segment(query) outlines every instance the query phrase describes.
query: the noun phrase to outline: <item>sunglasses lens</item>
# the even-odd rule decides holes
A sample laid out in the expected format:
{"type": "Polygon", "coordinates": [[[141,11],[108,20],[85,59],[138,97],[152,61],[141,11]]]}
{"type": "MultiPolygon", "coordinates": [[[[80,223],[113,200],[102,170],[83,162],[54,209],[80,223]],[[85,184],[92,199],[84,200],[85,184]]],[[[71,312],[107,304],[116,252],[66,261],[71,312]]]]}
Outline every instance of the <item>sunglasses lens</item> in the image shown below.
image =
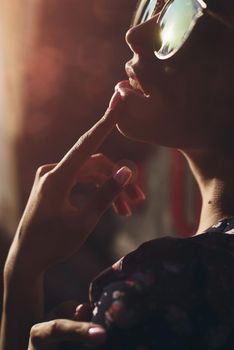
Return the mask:
{"type": "Polygon", "coordinates": [[[135,26],[144,22],[151,18],[156,8],[157,4],[159,0],[142,0],[140,1],[139,1],[135,15],[133,19],[133,26],[135,26]]]}
{"type": "Polygon", "coordinates": [[[178,51],[188,37],[194,26],[198,18],[202,13],[202,8],[200,4],[197,0],[171,0],[163,11],[158,21],[161,30],[160,35],[160,40],[161,46],[159,50],[155,51],[156,57],[163,59],[167,58],[171,56],[178,51]]]}

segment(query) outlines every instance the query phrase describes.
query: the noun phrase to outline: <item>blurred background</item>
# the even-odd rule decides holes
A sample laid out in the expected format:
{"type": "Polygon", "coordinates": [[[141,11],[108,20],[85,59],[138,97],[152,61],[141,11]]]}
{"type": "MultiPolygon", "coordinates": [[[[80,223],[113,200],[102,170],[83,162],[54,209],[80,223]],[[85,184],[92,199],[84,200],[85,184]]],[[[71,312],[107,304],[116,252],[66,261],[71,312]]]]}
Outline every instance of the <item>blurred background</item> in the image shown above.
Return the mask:
{"type": "MultiPolygon", "coordinates": [[[[36,169],[42,164],[57,162],[79,137],[84,132],[102,115],[113,92],[115,84],[120,80],[126,79],[124,64],[132,55],[124,40],[137,0],[1,0],[0,27],[0,213],[0,255],[1,287],[2,291],[2,269],[8,249],[29,194],[36,169]]],[[[47,308],[65,300],[76,299],[80,302],[87,300],[89,282],[95,275],[144,241],[167,235],[182,236],[191,235],[195,229],[200,208],[199,194],[185,162],[177,152],[166,149],[130,142],[114,131],[100,150],[114,161],[129,159],[135,162],[138,168],[139,180],[146,191],[147,201],[136,210],[130,218],[117,217],[111,209],[105,215],[96,229],[80,252],[65,263],[54,268],[48,273],[46,282],[47,308]]]]}

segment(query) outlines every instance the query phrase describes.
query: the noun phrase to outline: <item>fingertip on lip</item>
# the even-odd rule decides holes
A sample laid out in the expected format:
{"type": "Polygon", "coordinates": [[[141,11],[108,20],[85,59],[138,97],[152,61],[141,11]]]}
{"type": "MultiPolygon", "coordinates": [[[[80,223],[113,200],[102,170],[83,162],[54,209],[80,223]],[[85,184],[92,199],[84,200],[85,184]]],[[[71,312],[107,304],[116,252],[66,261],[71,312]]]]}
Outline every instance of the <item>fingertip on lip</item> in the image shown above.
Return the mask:
{"type": "Polygon", "coordinates": [[[129,80],[125,80],[127,81],[122,81],[118,83],[115,87],[115,91],[120,93],[121,96],[123,101],[124,101],[124,99],[130,96],[135,96],[143,98],[141,99],[146,99],[150,97],[150,95],[144,92],[140,89],[135,88],[130,84],[129,80]]]}
{"type": "MultiPolygon", "coordinates": [[[[142,95],[143,98],[150,98],[150,93],[141,87],[140,83],[137,80],[130,78],[127,80],[121,81],[118,83],[117,83],[115,87],[115,91],[119,91],[128,90],[132,92],[130,93],[134,93],[139,96],[142,95]]],[[[124,95],[123,93],[123,96],[126,96],[126,94],[124,95]]]]}
{"type": "Polygon", "coordinates": [[[144,96],[140,90],[134,90],[133,88],[125,87],[119,87],[118,90],[121,96],[121,97],[123,101],[126,97],[131,96],[136,96],[145,98],[144,97],[144,96]]]}
{"type": "Polygon", "coordinates": [[[129,80],[125,80],[118,82],[115,86],[115,91],[119,91],[117,90],[121,87],[129,87],[129,80]]]}

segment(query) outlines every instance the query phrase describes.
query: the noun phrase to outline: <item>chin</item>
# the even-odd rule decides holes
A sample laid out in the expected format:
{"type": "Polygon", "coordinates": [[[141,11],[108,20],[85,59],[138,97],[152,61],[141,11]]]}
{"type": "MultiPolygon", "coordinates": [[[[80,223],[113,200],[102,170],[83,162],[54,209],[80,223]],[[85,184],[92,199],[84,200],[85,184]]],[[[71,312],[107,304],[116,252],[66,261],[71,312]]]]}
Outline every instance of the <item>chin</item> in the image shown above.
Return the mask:
{"type": "Polygon", "coordinates": [[[146,132],[144,126],[137,127],[132,123],[128,124],[124,123],[118,123],[116,126],[119,132],[125,137],[133,141],[151,144],[153,144],[155,143],[150,136],[146,132]],[[133,126],[134,125],[134,129],[133,126]]]}
{"type": "Polygon", "coordinates": [[[124,98],[121,109],[121,117],[118,122],[117,128],[122,135],[127,138],[134,141],[178,149],[197,146],[200,140],[202,127],[197,130],[196,123],[197,125],[196,118],[188,118],[187,113],[180,109],[171,108],[161,99],[155,97],[145,98],[141,96],[136,96],[133,92],[124,98]],[[167,107],[165,110],[165,104],[167,107]]]}
{"type": "Polygon", "coordinates": [[[118,123],[117,126],[118,131],[125,137],[131,140],[143,143],[170,148],[177,149],[196,148],[201,146],[200,141],[198,144],[198,140],[193,140],[193,138],[183,134],[184,133],[175,133],[175,128],[170,129],[168,128],[162,128],[164,129],[157,128],[155,131],[155,127],[149,126],[141,125],[136,126],[136,123],[118,123]]]}

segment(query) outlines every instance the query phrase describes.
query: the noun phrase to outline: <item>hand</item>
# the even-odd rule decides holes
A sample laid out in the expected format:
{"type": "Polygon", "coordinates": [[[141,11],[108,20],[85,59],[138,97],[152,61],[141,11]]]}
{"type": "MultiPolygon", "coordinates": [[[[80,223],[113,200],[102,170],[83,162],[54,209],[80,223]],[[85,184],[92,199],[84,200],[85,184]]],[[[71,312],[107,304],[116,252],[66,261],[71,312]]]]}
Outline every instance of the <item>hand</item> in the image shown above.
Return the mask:
{"type": "MultiPolygon", "coordinates": [[[[91,156],[80,170],[78,175],[77,182],[82,183],[95,184],[98,188],[102,185],[120,168],[127,165],[131,170],[133,174],[131,181],[120,193],[113,202],[112,206],[114,210],[117,215],[123,215],[127,216],[131,215],[133,208],[138,205],[142,203],[145,199],[145,195],[139,184],[138,173],[136,165],[132,161],[124,160],[117,163],[112,162],[111,160],[104,155],[100,153],[91,156]]],[[[78,193],[79,191],[79,185],[78,186],[78,193]]]]}
{"type": "Polygon", "coordinates": [[[18,228],[6,262],[4,273],[4,297],[0,341],[0,350],[10,350],[26,349],[29,331],[34,324],[44,317],[43,283],[44,273],[50,266],[67,258],[78,250],[93,229],[104,212],[115,201],[121,197],[121,193],[126,187],[131,179],[132,173],[128,168],[123,167],[117,171],[110,177],[103,181],[96,180],[100,173],[96,174],[95,182],[99,187],[82,207],[74,205],[71,196],[72,192],[78,181],[87,179],[92,174],[91,167],[87,166],[93,161],[92,156],[115,126],[121,113],[117,105],[119,94],[115,93],[105,114],[88,132],[84,134],[58,164],[50,164],[42,167],[38,170],[28,202],[18,228]]]}
{"type": "MultiPolygon", "coordinates": [[[[95,226],[102,215],[130,181],[132,173],[128,168],[123,167],[110,178],[99,188],[82,208],[75,207],[71,202],[70,198],[71,192],[79,179],[79,177],[84,179],[84,170],[90,157],[100,145],[113,128],[116,122],[114,110],[108,109],[105,115],[95,126],[82,136],[72,148],[58,164],[48,165],[42,167],[38,170],[29,200],[19,226],[7,261],[16,268],[23,270],[28,270],[28,264],[30,264],[30,271],[33,275],[44,271],[50,266],[67,258],[78,250],[95,226]]],[[[87,178],[91,176],[87,172],[87,178]]]]}
{"type": "Polygon", "coordinates": [[[59,345],[63,342],[68,342],[77,343],[77,345],[84,345],[88,344],[93,346],[101,344],[105,342],[106,336],[105,330],[101,326],[90,323],[84,322],[79,322],[71,320],[62,319],[55,320],[38,324],[37,324],[31,328],[28,350],[53,350],[57,349],[59,345]]]}
{"type": "MultiPolygon", "coordinates": [[[[75,315],[73,314],[75,320],[65,319],[59,318],[51,321],[38,324],[32,327],[28,346],[28,350],[54,350],[58,349],[62,342],[69,342],[75,344],[77,350],[79,344],[82,349],[84,344],[90,345],[94,347],[101,344],[105,342],[106,336],[105,330],[101,326],[86,322],[90,319],[90,309],[88,305],[84,304],[83,305],[79,305],[76,309],[75,315]]],[[[60,306],[57,316],[62,317],[61,309],[65,310],[63,304],[62,309],[60,306]]],[[[70,303],[68,308],[70,310],[70,303]]],[[[66,317],[68,316],[66,310],[66,317]]]]}

